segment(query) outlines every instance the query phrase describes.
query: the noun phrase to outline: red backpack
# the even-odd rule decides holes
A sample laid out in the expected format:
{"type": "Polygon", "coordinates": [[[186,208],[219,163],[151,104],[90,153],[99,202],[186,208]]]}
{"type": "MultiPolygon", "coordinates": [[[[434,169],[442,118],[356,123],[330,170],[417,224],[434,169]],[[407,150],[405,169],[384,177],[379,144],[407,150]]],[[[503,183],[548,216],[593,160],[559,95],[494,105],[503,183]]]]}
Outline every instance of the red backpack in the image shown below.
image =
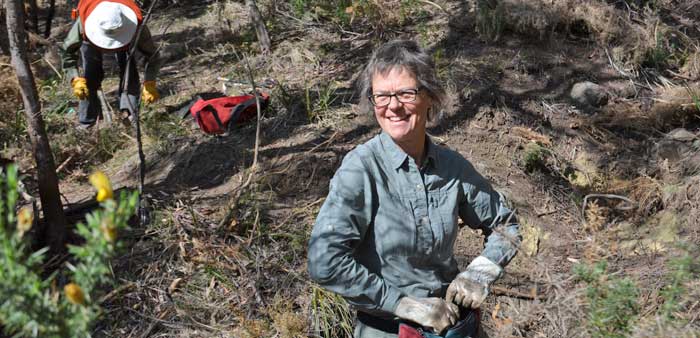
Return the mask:
{"type": "MultiPolygon", "coordinates": [[[[199,126],[201,130],[208,134],[221,134],[229,130],[233,125],[242,123],[250,120],[257,115],[256,100],[254,95],[250,94],[248,95],[223,97],[207,100],[200,98],[189,108],[189,112],[199,126]]],[[[266,108],[269,102],[269,95],[265,93],[259,93],[258,97],[262,111],[266,108]]]]}

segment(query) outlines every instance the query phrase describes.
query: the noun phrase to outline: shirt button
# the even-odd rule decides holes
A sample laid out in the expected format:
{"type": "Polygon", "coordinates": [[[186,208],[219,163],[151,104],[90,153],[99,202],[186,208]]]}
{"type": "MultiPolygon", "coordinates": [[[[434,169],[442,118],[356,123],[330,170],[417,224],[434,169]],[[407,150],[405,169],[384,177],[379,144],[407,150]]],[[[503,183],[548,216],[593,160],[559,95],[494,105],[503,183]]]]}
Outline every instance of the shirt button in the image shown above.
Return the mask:
{"type": "Polygon", "coordinates": [[[420,224],[423,225],[428,225],[429,223],[429,218],[427,217],[422,217],[420,220],[420,224]]]}
{"type": "Polygon", "coordinates": [[[421,185],[417,185],[416,188],[418,191],[422,191],[423,190],[423,186],[421,185]]]}

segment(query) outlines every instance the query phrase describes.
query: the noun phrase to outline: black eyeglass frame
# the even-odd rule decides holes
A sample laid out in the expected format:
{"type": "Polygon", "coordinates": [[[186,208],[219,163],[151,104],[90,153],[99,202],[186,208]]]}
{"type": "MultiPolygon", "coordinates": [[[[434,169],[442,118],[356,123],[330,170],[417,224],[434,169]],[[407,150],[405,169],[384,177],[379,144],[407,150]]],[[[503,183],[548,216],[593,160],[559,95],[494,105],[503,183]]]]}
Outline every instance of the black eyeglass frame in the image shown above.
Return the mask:
{"type": "Polygon", "coordinates": [[[381,94],[370,94],[368,97],[370,103],[375,107],[382,108],[386,107],[391,104],[391,97],[395,97],[399,103],[408,103],[415,102],[422,88],[418,87],[419,88],[404,89],[396,92],[381,94]],[[377,96],[381,96],[388,97],[389,101],[384,105],[377,105],[375,99],[377,96]],[[407,93],[408,92],[413,92],[413,98],[410,100],[402,100],[399,95],[407,93]]]}

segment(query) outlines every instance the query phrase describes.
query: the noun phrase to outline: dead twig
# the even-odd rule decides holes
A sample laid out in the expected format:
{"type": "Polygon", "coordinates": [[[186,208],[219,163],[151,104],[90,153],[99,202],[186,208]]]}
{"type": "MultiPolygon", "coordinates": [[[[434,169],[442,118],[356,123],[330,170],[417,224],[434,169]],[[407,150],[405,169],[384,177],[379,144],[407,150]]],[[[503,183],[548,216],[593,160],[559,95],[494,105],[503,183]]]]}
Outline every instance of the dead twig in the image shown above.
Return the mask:
{"type": "Polygon", "coordinates": [[[538,217],[541,217],[549,215],[556,213],[560,211],[565,208],[559,208],[554,210],[541,212],[535,215],[538,217]]]}
{"type": "Polygon", "coordinates": [[[56,168],[56,172],[57,174],[60,173],[65,166],[71,162],[74,157],[74,155],[71,155],[65,160],[56,168]]]}
{"type": "Polygon", "coordinates": [[[42,57],[43,61],[47,63],[49,66],[54,72],[60,80],[63,80],[63,76],[61,72],[59,71],[58,71],[57,67],[53,65],[54,64],[50,62],[47,57],[42,57]]]}
{"type": "Polygon", "coordinates": [[[436,3],[428,0],[418,0],[420,1],[427,4],[431,5],[437,8],[443,12],[447,14],[449,14],[445,9],[436,3]]]}
{"type": "Polygon", "coordinates": [[[113,122],[115,114],[113,109],[106,98],[105,97],[104,92],[100,89],[97,90],[97,95],[100,101],[103,108],[104,115],[106,124],[109,124],[113,122]]]}
{"type": "Polygon", "coordinates": [[[323,146],[331,143],[339,133],[337,130],[336,132],[334,132],[328,140],[324,141],[310,149],[311,150],[306,151],[306,154],[312,153],[318,149],[323,146]]]}
{"type": "Polygon", "coordinates": [[[256,210],[256,213],[253,225],[247,244],[250,246],[252,243],[254,237],[257,230],[258,225],[260,217],[260,213],[259,210],[256,210]]]}
{"type": "Polygon", "coordinates": [[[531,292],[527,293],[519,291],[497,286],[493,286],[491,289],[491,293],[497,296],[503,296],[527,300],[533,300],[540,299],[540,295],[537,292],[536,287],[533,287],[531,292]]]}
{"type": "Polygon", "coordinates": [[[101,298],[99,299],[98,304],[102,304],[110,300],[123,292],[130,290],[136,287],[136,284],[132,282],[129,282],[113,290],[101,298]]]}

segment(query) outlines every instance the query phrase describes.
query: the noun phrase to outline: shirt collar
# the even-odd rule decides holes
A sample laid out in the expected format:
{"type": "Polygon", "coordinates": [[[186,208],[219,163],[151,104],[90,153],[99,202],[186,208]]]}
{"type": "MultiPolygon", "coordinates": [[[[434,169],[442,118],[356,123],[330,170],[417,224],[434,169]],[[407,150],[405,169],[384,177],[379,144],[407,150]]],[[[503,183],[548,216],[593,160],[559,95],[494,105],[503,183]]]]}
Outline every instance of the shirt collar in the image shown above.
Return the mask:
{"type": "Polygon", "coordinates": [[[438,157],[437,146],[433,143],[431,138],[430,136],[426,134],[426,147],[427,151],[426,156],[426,161],[425,166],[432,165],[433,167],[437,166],[438,162],[438,157]]]}
{"type": "MultiPolygon", "coordinates": [[[[398,169],[406,163],[408,156],[391,138],[387,133],[383,132],[380,135],[380,140],[383,147],[388,156],[390,163],[394,169],[398,169]]],[[[426,161],[424,166],[430,165],[437,166],[437,148],[431,140],[430,136],[426,135],[426,161]]]]}

